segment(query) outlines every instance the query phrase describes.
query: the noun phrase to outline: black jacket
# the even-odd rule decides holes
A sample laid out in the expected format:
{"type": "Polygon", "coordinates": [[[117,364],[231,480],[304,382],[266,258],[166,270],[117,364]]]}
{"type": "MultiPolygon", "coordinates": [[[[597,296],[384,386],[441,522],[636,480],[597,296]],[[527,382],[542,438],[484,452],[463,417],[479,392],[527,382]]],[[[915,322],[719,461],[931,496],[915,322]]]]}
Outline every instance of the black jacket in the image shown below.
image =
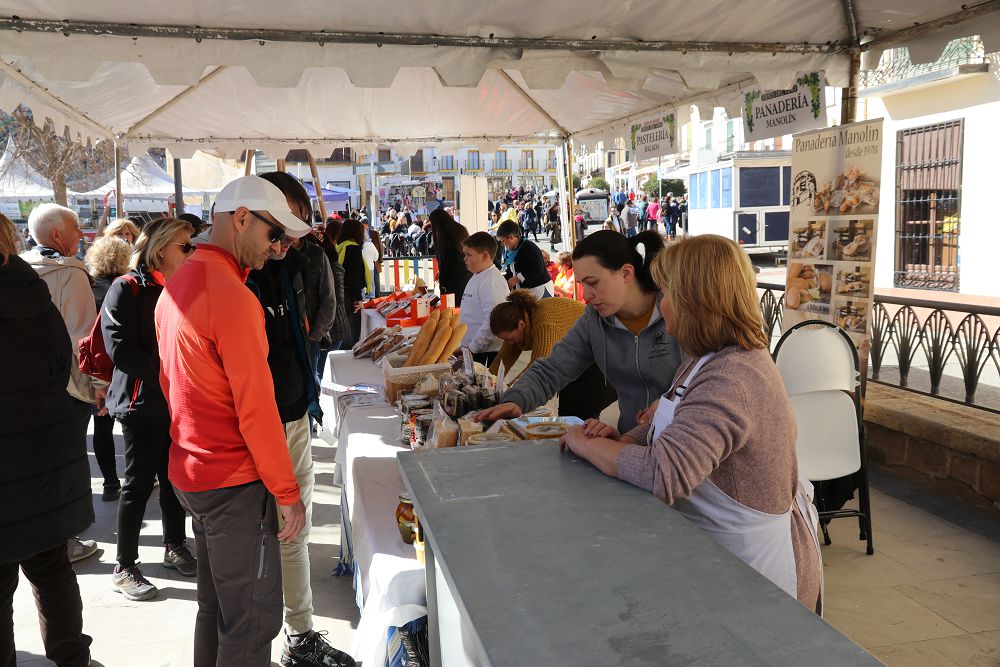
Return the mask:
{"type": "Polygon", "coordinates": [[[160,280],[143,268],[128,273],[138,284],[138,291],[134,293],[132,284],[124,278],[115,279],[107,293],[101,313],[105,347],[115,366],[106,404],[110,414],[122,421],[169,423],[170,417],[159,379],[160,362],[154,320],[154,311],[163,288],[160,280]]]}
{"type": "Polygon", "coordinates": [[[276,401],[282,423],[292,422],[302,418],[309,409],[319,420],[322,413],[318,411],[318,392],[308,361],[306,345],[305,294],[304,286],[306,258],[292,247],[283,260],[269,260],[262,269],[250,272],[246,285],[258,296],[264,311],[266,336],[268,343],[268,363],[271,371],[276,401]]]}
{"type": "Polygon", "coordinates": [[[346,301],[345,306],[348,313],[354,313],[354,303],[362,300],[362,292],[366,285],[366,278],[365,265],[360,245],[348,245],[345,250],[343,263],[344,275],[344,288],[346,301]]]}
{"type": "Polygon", "coordinates": [[[29,265],[13,255],[5,266],[0,266],[0,344],[7,353],[0,356],[0,403],[3,407],[3,417],[0,421],[0,450],[3,454],[3,464],[0,468],[0,530],[5,537],[0,543],[0,563],[19,561],[56,546],[85,530],[94,520],[83,410],[70,397],[66,390],[74,357],[64,321],[51,299],[46,285],[29,265]]]}
{"type": "Polygon", "coordinates": [[[305,296],[305,317],[309,326],[309,337],[311,341],[329,340],[329,332],[334,323],[338,304],[332,268],[323,249],[308,236],[303,241],[298,250],[305,260],[304,278],[305,296]]]}
{"type": "MultiPolygon", "coordinates": [[[[324,250],[329,261],[334,279],[334,287],[337,301],[334,322],[328,336],[327,345],[337,341],[344,341],[350,337],[350,326],[347,313],[347,301],[345,289],[345,273],[344,269],[337,260],[336,253],[324,250]]],[[[353,313],[353,302],[351,306],[353,313]]]]}
{"type": "Polygon", "coordinates": [[[519,288],[532,288],[544,285],[552,280],[539,249],[533,242],[522,238],[515,260],[507,269],[505,273],[505,279],[518,274],[524,276],[519,288]]]}
{"type": "Polygon", "coordinates": [[[460,306],[465,289],[472,275],[466,267],[460,251],[443,252],[438,255],[439,285],[441,294],[454,293],[456,302],[456,306],[460,306]]]}

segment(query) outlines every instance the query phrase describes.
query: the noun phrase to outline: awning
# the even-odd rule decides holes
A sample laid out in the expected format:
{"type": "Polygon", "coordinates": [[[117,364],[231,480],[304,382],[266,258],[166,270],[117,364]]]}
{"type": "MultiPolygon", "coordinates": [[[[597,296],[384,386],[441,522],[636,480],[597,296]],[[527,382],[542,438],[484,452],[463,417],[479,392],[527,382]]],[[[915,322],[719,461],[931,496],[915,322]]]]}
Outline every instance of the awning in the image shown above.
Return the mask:
{"type": "MultiPolygon", "coordinates": [[[[345,192],[340,192],[330,189],[320,187],[325,202],[342,202],[350,199],[350,195],[345,192]]],[[[310,199],[317,199],[316,190],[313,184],[307,182],[303,184],[306,190],[309,195],[310,199]]]]}
{"type": "Polygon", "coordinates": [[[16,156],[12,139],[8,139],[7,144],[0,158],[0,199],[9,200],[48,200],[54,197],[53,190],[45,179],[21,158],[16,156]]]}
{"type": "MultiPolygon", "coordinates": [[[[121,173],[121,195],[125,198],[135,199],[166,200],[175,195],[174,179],[147,155],[139,155],[132,157],[130,162],[121,173]]],[[[75,194],[77,198],[99,197],[103,198],[115,189],[115,180],[113,179],[104,185],[88,192],[75,194]]],[[[184,195],[199,195],[205,192],[185,186],[183,190],[184,195]]]]}
{"type": "Polygon", "coordinates": [[[369,155],[377,144],[392,143],[404,156],[428,142],[475,145],[486,151],[512,139],[600,138],[625,135],[630,117],[669,105],[725,106],[733,116],[740,111],[741,89],[757,84],[770,89],[789,85],[800,72],[824,70],[831,86],[847,86],[852,52],[874,38],[873,61],[881,48],[911,43],[911,60],[932,60],[955,34],[982,34],[988,52],[1000,50],[999,0],[967,6],[962,0],[808,0],[738,4],[725,0],[679,3],[642,0],[626,3],[541,3],[525,0],[461,3],[450,0],[416,0],[403,6],[388,0],[344,0],[334,5],[305,0],[243,0],[235,12],[231,4],[186,0],[158,4],[131,0],[0,0],[0,105],[0,109],[26,103],[39,119],[49,117],[86,137],[116,139],[136,146],[166,146],[177,157],[188,157],[198,148],[211,146],[230,158],[251,147],[281,158],[289,148],[310,148],[317,155],[345,145],[369,155]]]}

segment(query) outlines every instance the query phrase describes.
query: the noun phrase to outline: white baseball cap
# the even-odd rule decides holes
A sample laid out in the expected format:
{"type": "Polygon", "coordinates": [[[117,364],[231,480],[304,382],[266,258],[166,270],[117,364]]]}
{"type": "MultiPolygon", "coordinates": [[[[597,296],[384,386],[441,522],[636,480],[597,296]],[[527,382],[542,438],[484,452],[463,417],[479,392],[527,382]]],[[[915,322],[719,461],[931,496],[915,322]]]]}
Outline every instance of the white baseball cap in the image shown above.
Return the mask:
{"type": "Polygon", "coordinates": [[[242,206],[252,211],[266,211],[285,229],[287,235],[292,238],[300,238],[311,232],[311,225],[303,221],[291,211],[285,196],[277,186],[255,174],[235,179],[227,184],[217,195],[213,212],[220,213],[234,212],[242,206]]]}

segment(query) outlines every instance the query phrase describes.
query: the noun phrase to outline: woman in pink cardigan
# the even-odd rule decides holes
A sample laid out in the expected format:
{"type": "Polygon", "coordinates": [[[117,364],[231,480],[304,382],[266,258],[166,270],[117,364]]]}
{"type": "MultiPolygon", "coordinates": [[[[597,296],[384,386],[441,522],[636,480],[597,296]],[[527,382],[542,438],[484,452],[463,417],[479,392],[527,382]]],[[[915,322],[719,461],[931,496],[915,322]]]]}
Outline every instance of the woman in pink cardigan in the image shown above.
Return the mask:
{"type": "Polygon", "coordinates": [[[715,540],[809,608],[821,613],[822,569],[809,481],[799,481],[796,454],[796,425],[784,385],[771,357],[755,290],[755,275],[747,256],[731,239],[705,234],[671,244],[653,261],[653,275],[664,296],[659,306],[669,334],[674,336],[689,359],[681,365],[668,392],[661,397],[653,421],[622,435],[612,427],[593,419],[565,434],[562,445],[606,473],[653,493],[708,533],[715,540]]]}

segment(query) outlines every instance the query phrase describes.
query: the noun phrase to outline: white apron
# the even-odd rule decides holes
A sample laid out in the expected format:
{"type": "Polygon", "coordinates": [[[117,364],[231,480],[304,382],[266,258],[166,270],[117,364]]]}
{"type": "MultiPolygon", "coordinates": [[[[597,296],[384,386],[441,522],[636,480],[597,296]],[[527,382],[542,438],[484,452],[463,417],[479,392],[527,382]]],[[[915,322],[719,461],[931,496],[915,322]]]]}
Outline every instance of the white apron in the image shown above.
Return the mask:
{"type": "MultiPolygon", "coordinates": [[[[675,502],[674,508],[705,532],[714,540],[773,582],[792,597],[797,599],[797,579],[791,529],[792,506],[781,515],[770,514],[746,506],[736,501],[716,486],[709,477],[692,491],[688,499],[675,502]]],[[[681,385],[675,389],[675,397],[671,400],[662,397],[653,418],[649,443],[654,442],[666,427],[672,423],[675,411],[692,380],[714,353],[701,356],[681,385]]],[[[819,546],[816,528],[818,517],[810,499],[812,487],[811,482],[800,480],[794,501],[809,523],[818,555],[819,546]]]]}

